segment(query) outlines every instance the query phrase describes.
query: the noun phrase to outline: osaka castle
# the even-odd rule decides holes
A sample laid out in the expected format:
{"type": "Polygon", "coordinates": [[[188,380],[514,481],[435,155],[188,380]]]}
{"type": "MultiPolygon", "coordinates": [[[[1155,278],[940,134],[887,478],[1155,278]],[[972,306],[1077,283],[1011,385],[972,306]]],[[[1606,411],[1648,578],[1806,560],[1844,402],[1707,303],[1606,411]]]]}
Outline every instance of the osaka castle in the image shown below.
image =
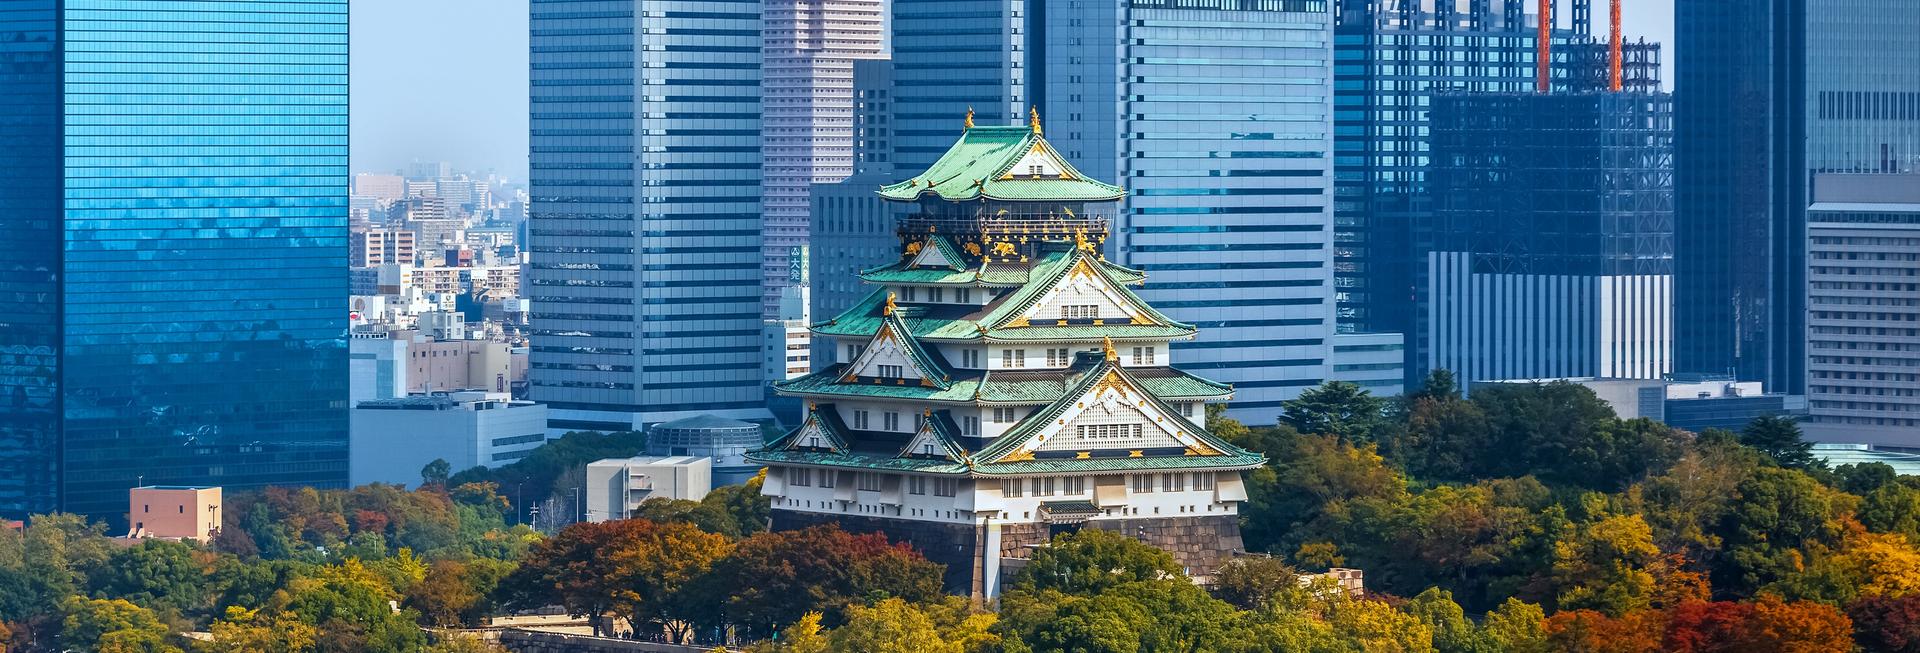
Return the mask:
{"type": "Polygon", "coordinates": [[[774,387],[807,403],[801,424],[749,458],[768,467],[763,491],[772,498],[772,528],[783,531],[831,522],[853,532],[879,532],[914,545],[930,559],[947,565],[950,591],[996,597],[1002,577],[1055,534],[1082,529],[1114,530],[1170,551],[1195,575],[1204,576],[1242,546],[1236,508],[1247,496],[1241,474],[1266,461],[1205,431],[1205,404],[1229,400],[1233,388],[1174,368],[1169,343],[1194,337],[1196,329],[1157,312],[1129,288],[1144,283],[1146,274],[1110,262],[1101,254],[1109,223],[1102,211],[1124,196],[1124,189],[1083,176],[1045,141],[1037,114],[1027,126],[973,126],[970,115],[962,137],[925,173],[880,189],[883,199],[909,205],[898,225],[900,258],[860,273],[872,295],[831,319],[812,325],[813,337],[837,344],[832,366],[774,387]]]}

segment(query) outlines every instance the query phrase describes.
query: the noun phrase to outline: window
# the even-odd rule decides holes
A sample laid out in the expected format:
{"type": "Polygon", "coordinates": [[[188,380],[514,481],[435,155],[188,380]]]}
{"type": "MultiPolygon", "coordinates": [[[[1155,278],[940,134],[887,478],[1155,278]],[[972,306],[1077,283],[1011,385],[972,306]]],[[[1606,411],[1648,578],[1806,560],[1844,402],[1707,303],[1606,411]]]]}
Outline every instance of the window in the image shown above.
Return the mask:
{"type": "Polygon", "coordinates": [[[846,362],[850,363],[857,359],[863,351],[863,345],[855,344],[848,344],[847,349],[846,362]]]}
{"type": "Polygon", "coordinates": [[[1179,406],[1180,412],[1183,417],[1193,418],[1195,414],[1195,403],[1181,403],[1179,406]]]}
{"type": "Polygon", "coordinates": [[[1092,424],[1090,425],[1076,425],[1076,436],[1082,440],[1120,440],[1137,439],[1141,437],[1141,424],[1092,424]]]}
{"type": "Polygon", "coordinates": [[[878,372],[880,377],[885,378],[898,379],[904,377],[903,366],[897,365],[878,365],[878,372]]]}
{"type": "Polygon", "coordinates": [[[794,468],[789,470],[790,480],[791,485],[804,487],[813,485],[813,470],[809,468],[794,468]]]}
{"type": "Polygon", "coordinates": [[[918,288],[916,287],[908,286],[903,289],[903,300],[910,302],[917,301],[918,293],[918,288]]]}
{"type": "Polygon", "coordinates": [[[1062,479],[1063,490],[1063,494],[1069,496],[1085,494],[1085,487],[1086,477],[1068,477],[1062,479]]]}
{"type": "Polygon", "coordinates": [[[1005,496],[1015,498],[1024,496],[1026,484],[1026,479],[1009,479],[1005,482],[1005,496]]]}
{"type": "Polygon", "coordinates": [[[1062,305],[1060,308],[1060,319],[1065,320],[1077,320],[1094,319],[1099,316],[1099,307],[1096,305],[1062,305]]]}
{"type": "Polygon", "coordinates": [[[993,421],[996,423],[1011,423],[1017,421],[1018,417],[1016,413],[1016,409],[1011,407],[995,407],[993,414],[993,421]]]}
{"type": "Polygon", "coordinates": [[[926,478],[918,476],[909,476],[907,479],[908,493],[915,495],[926,495],[926,478]]]}
{"type": "Polygon", "coordinates": [[[944,288],[937,287],[929,289],[930,301],[938,303],[940,302],[944,302],[944,288]]]}
{"type": "Polygon", "coordinates": [[[972,303],[971,289],[963,288],[956,291],[957,299],[955,300],[959,303],[972,303]]]}
{"type": "Polygon", "coordinates": [[[863,491],[872,491],[877,492],[881,490],[882,480],[882,475],[877,473],[871,473],[863,472],[856,474],[856,481],[857,489],[863,491]]]}
{"type": "Polygon", "coordinates": [[[1044,167],[1038,164],[1029,165],[1029,175],[1037,177],[1043,175],[1044,167]]]}
{"type": "Polygon", "coordinates": [[[962,361],[962,367],[974,369],[981,367],[980,360],[980,351],[976,349],[964,349],[961,351],[962,361]]]}
{"type": "Polygon", "coordinates": [[[1185,491],[1185,474],[1162,474],[1162,487],[1163,491],[1170,492],[1185,491]]]}
{"type": "Polygon", "coordinates": [[[1216,476],[1212,473],[1206,473],[1195,473],[1193,476],[1193,489],[1200,491],[1211,491],[1215,489],[1216,481],[1216,476]]]}
{"type": "Polygon", "coordinates": [[[959,480],[950,478],[936,478],[934,481],[934,495],[944,497],[952,497],[957,495],[959,484],[959,480]]]}
{"type": "Polygon", "coordinates": [[[1156,356],[1155,347],[1148,346],[1146,347],[1134,347],[1132,351],[1132,363],[1136,365],[1149,365],[1156,364],[1156,356]]]}
{"type": "Polygon", "coordinates": [[[1063,367],[1067,365],[1071,358],[1070,351],[1065,348],[1049,348],[1047,351],[1047,364],[1051,367],[1063,367]]]}
{"type": "Polygon", "coordinates": [[[855,410],[853,414],[854,420],[853,428],[864,430],[869,428],[869,412],[865,410],[855,410]]]}
{"type": "Polygon", "coordinates": [[[818,487],[825,488],[835,488],[837,483],[836,472],[826,470],[822,470],[818,479],[818,487]]]}
{"type": "Polygon", "coordinates": [[[1057,482],[1055,478],[1048,477],[1044,478],[1035,479],[1035,496],[1054,496],[1057,482]]]}
{"type": "Polygon", "coordinates": [[[961,421],[963,435],[972,436],[980,436],[980,425],[979,418],[975,416],[964,416],[961,421]]]}
{"type": "Polygon", "coordinates": [[[1003,351],[1003,368],[1025,368],[1025,354],[1023,349],[1009,349],[1003,351]]]}
{"type": "Polygon", "coordinates": [[[888,412],[883,414],[883,430],[890,431],[897,431],[900,427],[899,413],[895,412],[888,412]]]}
{"type": "Polygon", "coordinates": [[[1136,493],[1149,493],[1153,492],[1153,475],[1136,475],[1132,477],[1133,485],[1132,490],[1136,493]]]}

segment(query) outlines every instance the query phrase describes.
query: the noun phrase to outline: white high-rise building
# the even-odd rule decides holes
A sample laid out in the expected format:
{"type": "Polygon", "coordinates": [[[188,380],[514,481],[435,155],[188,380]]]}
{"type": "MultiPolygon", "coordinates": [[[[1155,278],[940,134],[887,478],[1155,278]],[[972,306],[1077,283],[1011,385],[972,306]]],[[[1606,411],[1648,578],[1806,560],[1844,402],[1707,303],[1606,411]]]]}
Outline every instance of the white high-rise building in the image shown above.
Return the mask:
{"type": "Polygon", "coordinates": [[[791,271],[797,249],[808,244],[811,185],[837,182],[854,173],[854,62],[884,58],[885,1],[881,0],[768,0],[765,4],[763,35],[763,110],[761,135],[764,172],[763,310],[769,319],[777,319],[782,288],[793,283],[791,271]]]}

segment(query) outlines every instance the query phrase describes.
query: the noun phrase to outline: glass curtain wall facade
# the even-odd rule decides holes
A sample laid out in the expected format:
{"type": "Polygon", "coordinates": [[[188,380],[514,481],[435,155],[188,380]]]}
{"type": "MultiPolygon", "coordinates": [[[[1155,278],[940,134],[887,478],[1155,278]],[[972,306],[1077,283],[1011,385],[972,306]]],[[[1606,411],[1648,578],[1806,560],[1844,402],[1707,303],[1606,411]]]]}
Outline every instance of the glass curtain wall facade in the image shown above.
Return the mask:
{"type": "Polygon", "coordinates": [[[1811,176],[1820,173],[1900,174],[1913,171],[1920,148],[1920,52],[1911,41],[1920,28],[1920,5],[1900,0],[1681,0],[1676,3],[1678,89],[1676,173],[1678,365],[1682,371],[1730,374],[1793,394],[1804,394],[1806,385],[1807,211],[1811,176]]]}
{"type": "Polygon", "coordinates": [[[1278,415],[1280,403],[1331,377],[1333,327],[1332,246],[1332,16],[1325,0],[1129,0],[1086,4],[1071,13],[1056,5],[1036,20],[1035,93],[1051,123],[1062,125],[1051,139],[1090,176],[1120,179],[1128,194],[1116,219],[1113,253],[1122,264],[1149,272],[1141,297],[1175,318],[1201,328],[1197,341],[1173,343],[1184,366],[1235,386],[1230,414],[1267,423],[1278,415]]]}
{"type": "Polygon", "coordinates": [[[0,5],[0,22],[10,33],[4,53],[7,143],[0,201],[7,203],[8,243],[0,253],[0,296],[26,318],[0,327],[0,435],[7,439],[0,477],[28,479],[16,487],[0,483],[0,511],[12,515],[50,507],[119,523],[125,516],[127,489],[138,483],[212,485],[240,488],[280,485],[339,487],[346,483],[348,373],[346,343],[348,148],[348,6],[346,0],[296,2],[51,0],[0,5]]]}
{"type": "Polygon", "coordinates": [[[766,418],[761,375],[761,3],[757,0],[680,2],[617,0],[532,0],[531,8],[531,191],[529,292],[532,303],[530,373],[531,397],[548,405],[556,431],[640,429],[646,424],[706,414],[742,419],[766,418]]]}
{"type": "Polygon", "coordinates": [[[975,121],[980,125],[1017,124],[1026,121],[1029,105],[1027,71],[1031,46],[1025,23],[1030,11],[1044,12],[1046,3],[1026,0],[892,0],[893,99],[893,163],[900,170],[925,170],[950,148],[962,130],[968,109],[975,111],[975,121]]]}

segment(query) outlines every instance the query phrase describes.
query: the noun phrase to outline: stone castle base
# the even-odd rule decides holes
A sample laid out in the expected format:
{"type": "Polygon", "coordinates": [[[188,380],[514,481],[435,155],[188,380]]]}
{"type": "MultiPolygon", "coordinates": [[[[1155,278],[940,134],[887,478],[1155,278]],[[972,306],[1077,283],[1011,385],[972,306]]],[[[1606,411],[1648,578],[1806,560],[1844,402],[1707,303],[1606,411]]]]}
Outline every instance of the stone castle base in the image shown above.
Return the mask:
{"type": "Polygon", "coordinates": [[[881,533],[893,541],[908,543],[931,561],[945,565],[944,585],[949,592],[973,596],[998,596],[998,588],[987,587],[990,581],[1007,582],[1006,576],[989,572],[1000,569],[999,559],[1027,559],[1035,548],[1045,544],[1055,533],[1086,529],[1099,529],[1126,535],[1167,551],[1194,577],[1206,577],[1244,548],[1237,515],[1220,515],[1094,520],[1073,527],[1041,523],[1010,523],[981,526],[855,515],[836,515],[775,509],[771,513],[771,526],[774,531],[797,530],[821,524],[836,524],[851,533],[881,533]],[[990,563],[981,553],[996,539],[995,560],[990,563]]]}

